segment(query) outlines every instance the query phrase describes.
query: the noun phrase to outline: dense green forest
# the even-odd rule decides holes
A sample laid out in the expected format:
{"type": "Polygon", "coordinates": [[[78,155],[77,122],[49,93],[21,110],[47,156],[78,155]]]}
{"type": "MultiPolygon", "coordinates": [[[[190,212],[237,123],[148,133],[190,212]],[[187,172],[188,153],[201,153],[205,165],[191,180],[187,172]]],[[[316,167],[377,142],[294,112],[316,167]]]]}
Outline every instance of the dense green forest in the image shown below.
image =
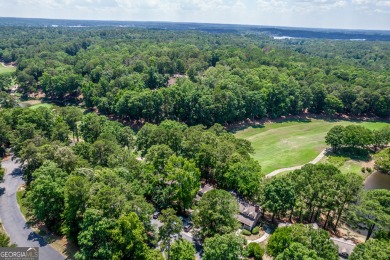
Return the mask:
{"type": "Polygon", "coordinates": [[[276,117],[287,115],[297,115],[305,112],[333,114],[340,113],[386,117],[390,114],[390,77],[389,72],[390,44],[385,42],[358,42],[321,40],[298,40],[276,41],[268,37],[251,34],[212,34],[195,31],[183,31],[149,30],[122,28],[33,28],[3,27],[0,34],[0,61],[17,63],[16,77],[22,92],[26,95],[32,92],[43,91],[47,99],[63,102],[83,102],[88,107],[97,107],[102,114],[113,114],[125,119],[146,121],[158,123],[166,119],[182,121],[190,125],[202,124],[208,126],[218,123],[222,124],[231,123],[249,118],[276,117]]]}
{"type": "MultiPolygon", "coordinates": [[[[332,116],[340,113],[362,116],[387,118],[390,113],[390,44],[385,42],[359,42],[299,39],[279,41],[255,33],[211,33],[192,31],[149,30],[133,28],[49,28],[0,27],[0,61],[17,65],[16,72],[0,74],[0,143],[2,156],[9,152],[20,161],[26,183],[23,200],[35,220],[43,222],[50,231],[64,235],[78,247],[75,259],[193,259],[195,251],[191,242],[181,239],[171,241],[183,228],[179,215],[190,215],[193,209],[194,235],[203,246],[203,259],[242,259],[246,257],[261,257],[264,253],[263,248],[247,245],[242,237],[234,234],[238,227],[238,202],[228,191],[234,191],[244,199],[262,206],[264,220],[271,224],[276,220],[320,223],[321,228],[318,232],[300,225],[276,230],[266,251],[277,259],[299,259],[299,255],[312,259],[337,259],[337,252],[324,229],[333,232],[343,223],[367,231],[367,239],[374,237],[384,239],[358,248],[355,257],[373,255],[372,248],[388,242],[390,190],[362,191],[363,178],[355,173],[346,174],[330,164],[308,165],[282,177],[264,178],[259,162],[252,158],[253,149],[249,141],[237,138],[222,125],[249,119],[273,118],[310,112],[332,116]],[[46,100],[62,106],[42,107],[35,109],[15,107],[17,103],[7,92],[12,84],[18,84],[22,99],[28,99],[30,94],[44,93],[46,100]],[[216,187],[203,196],[196,205],[194,200],[202,181],[216,187]],[[150,221],[155,210],[161,211],[161,226],[158,230],[150,221]],[[127,125],[129,120],[142,126],[135,131],[127,125]]],[[[325,141],[337,152],[344,150],[375,152],[387,146],[390,139],[389,128],[372,131],[360,126],[337,126],[328,133],[325,141]]],[[[377,170],[389,172],[389,148],[377,153],[377,170]]]]}
{"type": "MultiPolygon", "coordinates": [[[[164,237],[158,236],[150,221],[152,213],[156,210],[171,208],[173,212],[184,213],[193,206],[193,200],[200,186],[200,179],[205,178],[222,188],[236,189],[249,198],[257,199],[262,176],[259,164],[248,156],[251,149],[249,141],[237,139],[230,133],[226,132],[220,124],[207,129],[202,126],[189,127],[182,123],[166,120],[159,125],[147,124],[135,135],[131,128],[93,113],[83,114],[78,107],[57,107],[53,109],[42,107],[37,109],[20,108],[4,109],[0,111],[0,118],[2,147],[13,146],[14,156],[20,159],[23,170],[23,174],[28,184],[25,197],[31,211],[37,220],[43,221],[50,230],[64,234],[81,248],[76,259],[109,259],[117,257],[121,259],[155,259],[157,252],[148,248],[164,237]],[[145,161],[137,159],[138,153],[145,155],[145,161]],[[129,241],[135,244],[132,248],[128,246],[129,241]]],[[[167,233],[169,240],[171,233],[167,233]]]]}
{"type": "MultiPolygon", "coordinates": [[[[286,218],[310,222],[322,220],[322,228],[335,231],[339,225],[346,222],[359,228],[368,230],[367,238],[388,231],[388,207],[390,192],[386,190],[362,191],[362,178],[354,173],[344,174],[332,165],[308,165],[286,176],[264,179],[259,163],[249,156],[253,150],[249,142],[235,137],[218,124],[209,128],[199,125],[190,127],[183,123],[167,120],[158,125],[147,123],[135,134],[131,128],[93,113],[84,113],[79,108],[69,106],[51,108],[41,107],[36,109],[22,108],[1,109],[0,114],[0,139],[4,148],[13,146],[14,155],[22,162],[23,174],[28,184],[24,197],[32,215],[39,221],[44,222],[49,229],[63,235],[80,247],[76,259],[158,259],[159,253],[153,249],[158,241],[162,241],[163,248],[169,251],[172,242],[172,260],[184,254],[191,257],[194,253],[189,244],[181,240],[171,242],[171,235],[179,233],[182,228],[175,214],[188,214],[188,209],[194,209],[194,225],[201,230],[197,236],[204,241],[205,259],[212,259],[216,255],[228,254],[219,247],[234,246],[238,258],[250,253],[240,237],[233,240],[228,236],[239,227],[236,217],[238,203],[226,190],[236,190],[244,197],[259,204],[272,215],[271,223],[276,218],[286,218]],[[193,202],[202,178],[219,188],[205,194],[196,206],[193,202]],[[164,226],[158,232],[151,223],[151,215],[157,209],[163,212],[161,219],[164,226]],[[370,211],[370,219],[364,212],[370,211]],[[217,203],[224,207],[214,207],[217,203]],[[143,161],[138,155],[145,156],[143,161]]],[[[387,135],[388,127],[378,132],[387,135]]],[[[324,241],[329,238],[324,235],[320,238],[324,241]]],[[[347,127],[343,130],[353,132],[351,128],[347,127]]],[[[328,253],[334,255],[333,246],[328,253]]]]}

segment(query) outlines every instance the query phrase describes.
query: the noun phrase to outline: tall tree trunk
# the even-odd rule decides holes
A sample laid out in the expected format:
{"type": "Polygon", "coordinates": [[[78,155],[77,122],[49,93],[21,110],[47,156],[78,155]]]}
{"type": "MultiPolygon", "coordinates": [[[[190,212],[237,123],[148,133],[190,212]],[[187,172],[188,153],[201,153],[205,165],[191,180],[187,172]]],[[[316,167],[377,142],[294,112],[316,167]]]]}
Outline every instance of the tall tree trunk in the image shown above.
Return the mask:
{"type": "Polygon", "coordinates": [[[294,207],[293,209],[292,207],[289,219],[289,222],[293,221],[292,220],[293,215],[294,211],[294,207]]]}
{"type": "Polygon", "coordinates": [[[309,219],[309,223],[313,222],[312,221],[313,216],[315,211],[315,208],[313,208],[313,210],[311,212],[309,219]]]}
{"type": "Polygon", "coordinates": [[[272,216],[271,222],[274,222],[275,213],[273,213],[272,216]]]}
{"type": "Polygon", "coordinates": [[[375,224],[373,224],[369,227],[368,231],[368,235],[367,233],[366,240],[364,241],[366,241],[370,238],[375,227],[375,224]]]}
{"type": "Polygon", "coordinates": [[[299,213],[299,221],[302,222],[302,212],[303,214],[302,210],[303,211],[301,206],[299,213]]]}
{"type": "Polygon", "coordinates": [[[334,229],[335,232],[336,230],[341,217],[344,207],[345,203],[343,203],[340,209],[339,209],[337,218],[336,223],[334,229]]]}
{"type": "Polygon", "coordinates": [[[315,215],[315,219],[313,220],[317,221],[317,219],[318,219],[321,212],[321,208],[319,206],[318,208],[315,215]]]}
{"type": "Polygon", "coordinates": [[[311,215],[310,215],[312,211],[313,205],[312,207],[312,203],[310,203],[309,206],[308,211],[311,218],[311,215]]]}
{"type": "Polygon", "coordinates": [[[327,214],[325,223],[324,224],[323,228],[326,229],[326,228],[328,221],[328,220],[331,210],[329,210],[327,214]]]}

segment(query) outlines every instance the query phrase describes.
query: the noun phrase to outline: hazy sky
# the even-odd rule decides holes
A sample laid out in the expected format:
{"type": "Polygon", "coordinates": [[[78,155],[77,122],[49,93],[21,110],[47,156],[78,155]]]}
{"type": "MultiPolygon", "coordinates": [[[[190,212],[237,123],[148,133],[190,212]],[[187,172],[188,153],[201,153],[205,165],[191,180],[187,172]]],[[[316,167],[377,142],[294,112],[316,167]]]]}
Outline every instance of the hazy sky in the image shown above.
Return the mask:
{"type": "Polygon", "coordinates": [[[0,16],[7,17],[65,18],[70,19],[124,20],[131,21],[168,21],[249,24],[264,25],[310,27],[331,28],[378,29],[390,30],[390,0],[0,0],[0,16]]]}

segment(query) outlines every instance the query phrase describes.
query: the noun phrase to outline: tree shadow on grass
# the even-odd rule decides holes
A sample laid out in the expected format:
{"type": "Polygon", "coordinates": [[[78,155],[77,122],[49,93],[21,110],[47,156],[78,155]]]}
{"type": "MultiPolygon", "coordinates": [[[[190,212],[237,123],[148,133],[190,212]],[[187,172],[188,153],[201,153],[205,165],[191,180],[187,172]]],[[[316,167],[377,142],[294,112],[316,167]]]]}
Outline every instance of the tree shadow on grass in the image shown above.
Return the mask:
{"type": "Polygon", "coordinates": [[[349,148],[343,148],[339,149],[336,153],[331,151],[327,152],[326,155],[329,156],[337,157],[342,158],[348,158],[351,160],[368,162],[372,159],[371,152],[365,149],[357,148],[353,148],[347,147],[349,148]]]}
{"type": "Polygon", "coordinates": [[[233,134],[234,134],[241,131],[246,129],[250,127],[255,128],[253,129],[262,128],[266,127],[263,125],[265,124],[248,123],[244,123],[242,124],[238,124],[233,126],[229,126],[227,127],[229,132],[233,134]]]}
{"type": "Polygon", "coordinates": [[[296,115],[292,116],[283,117],[275,118],[264,118],[252,121],[250,120],[249,119],[241,122],[228,125],[225,126],[228,131],[234,134],[238,132],[246,129],[250,127],[254,128],[255,129],[260,128],[264,128],[266,123],[287,123],[291,122],[304,123],[308,123],[312,122],[312,118],[314,118],[310,115],[296,115]]]}
{"type": "Polygon", "coordinates": [[[299,117],[295,118],[284,118],[278,119],[274,122],[277,123],[287,123],[291,122],[304,123],[308,123],[312,122],[312,118],[306,117],[299,117]]]}

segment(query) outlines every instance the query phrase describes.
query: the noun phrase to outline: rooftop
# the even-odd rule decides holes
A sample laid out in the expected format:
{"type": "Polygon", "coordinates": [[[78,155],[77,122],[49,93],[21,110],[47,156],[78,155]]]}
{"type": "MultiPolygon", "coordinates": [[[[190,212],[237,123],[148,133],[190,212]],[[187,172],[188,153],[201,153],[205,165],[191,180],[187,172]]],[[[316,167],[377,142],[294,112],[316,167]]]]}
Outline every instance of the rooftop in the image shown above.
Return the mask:
{"type": "Polygon", "coordinates": [[[237,201],[239,208],[239,213],[237,216],[237,220],[241,223],[250,227],[253,227],[257,222],[261,213],[260,207],[257,205],[251,202],[247,201],[238,194],[234,192],[230,192],[232,196],[234,196],[237,200],[237,201]]]}

